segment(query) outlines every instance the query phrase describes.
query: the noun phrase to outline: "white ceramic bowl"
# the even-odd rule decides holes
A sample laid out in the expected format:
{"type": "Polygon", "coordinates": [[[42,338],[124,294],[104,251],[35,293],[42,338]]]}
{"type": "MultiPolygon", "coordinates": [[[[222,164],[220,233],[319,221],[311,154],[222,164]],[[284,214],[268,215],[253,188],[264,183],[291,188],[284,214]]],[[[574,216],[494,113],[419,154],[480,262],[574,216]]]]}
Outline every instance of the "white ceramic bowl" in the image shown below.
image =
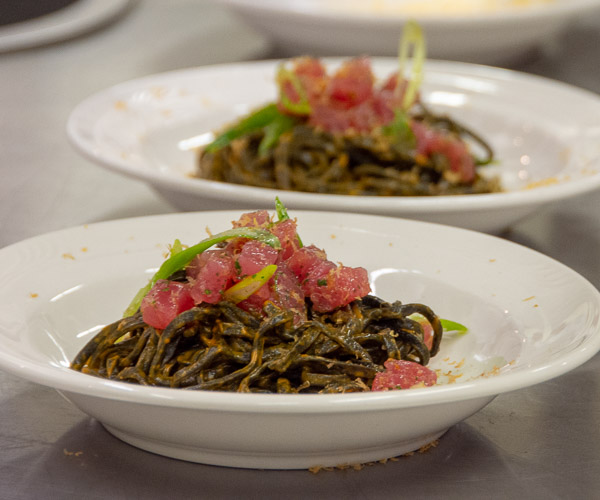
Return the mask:
{"type": "Polygon", "coordinates": [[[498,394],[526,387],[563,374],[591,358],[600,348],[600,294],[590,283],[560,263],[528,249],[488,235],[440,225],[375,216],[296,211],[302,240],[327,248],[329,257],[352,266],[363,265],[368,269],[375,293],[385,299],[428,303],[440,316],[461,322],[471,328],[467,335],[444,338],[441,350],[429,366],[440,370],[441,385],[420,389],[374,393],[323,395],[234,394],[147,387],[105,380],[70,370],[69,362],[101,326],[118,318],[134,293],[162,261],[164,248],[177,237],[189,244],[203,238],[207,226],[214,232],[228,228],[239,212],[177,214],[124,220],[78,227],[33,238],[0,250],[0,369],[58,390],[78,407],[101,422],[114,435],[131,444],[156,453],[190,461],[246,468],[301,468],[373,461],[411,451],[439,437],[451,426],[479,410],[498,394]]]}
{"type": "MultiPolygon", "coordinates": [[[[128,8],[130,0],[78,0],[59,9],[28,20],[0,26],[0,53],[31,48],[61,41],[81,35],[113,20],[128,8]]],[[[9,11],[16,8],[5,3],[9,11]]]]}
{"type": "MultiPolygon", "coordinates": [[[[450,114],[477,131],[492,144],[499,165],[487,168],[487,172],[499,174],[507,192],[495,194],[428,197],[376,197],[287,192],[190,178],[196,159],[194,145],[213,130],[256,107],[275,98],[274,77],[277,61],[267,61],[206,67],[154,75],[115,86],[88,98],[71,113],[67,126],[68,136],[75,147],[88,158],[106,168],[147,182],[176,207],[183,210],[198,210],[272,206],[275,195],[284,196],[289,208],[372,213],[411,218],[454,225],[489,232],[500,231],[549,203],[595,189],[600,185],[600,96],[558,82],[514,72],[468,64],[429,61],[426,66],[423,97],[433,109],[450,114]]],[[[374,59],[374,70],[382,79],[396,70],[396,59],[374,59]]],[[[329,60],[331,67],[340,61],[329,60]]]]}
{"type": "Polygon", "coordinates": [[[551,0],[544,3],[531,1],[530,6],[510,7],[506,0],[261,0],[216,0],[228,7],[244,21],[274,40],[280,51],[292,55],[307,53],[321,55],[343,55],[366,54],[382,56],[396,55],[398,39],[405,21],[416,18],[424,29],[427,37],[429,55],[433,58],[448,59],[491,64],[510,61],[525,56],[531,50],[552,42],[554,37],[564,30],[576,19],[598,11],[600,4],[599,0],[551,0]]]}

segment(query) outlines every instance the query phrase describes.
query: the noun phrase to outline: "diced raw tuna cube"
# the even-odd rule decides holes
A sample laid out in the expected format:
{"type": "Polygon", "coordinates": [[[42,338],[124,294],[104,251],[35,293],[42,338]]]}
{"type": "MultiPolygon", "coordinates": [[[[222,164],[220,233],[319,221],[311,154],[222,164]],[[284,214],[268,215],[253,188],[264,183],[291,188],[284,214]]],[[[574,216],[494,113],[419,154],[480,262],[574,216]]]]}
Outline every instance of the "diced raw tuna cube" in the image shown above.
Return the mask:
{"type": "Polygon", "coordinates": [[[437,381],[437,376],[436,372],[415,362],[403,360],[388,359],[384,364],[385,370],[384,372],[377,373],[372,384],[372,391],[382,391],[400,389],[408,389],[414,387],[422,387],[434,385],[437,381]]]}
{"type": "Polygon", "coordinates": [[[194,306],[194,301],[191,295],[190,286],[186,283],[182,283],[165,280],[158,280],[142,301],[141,308],[143,320],[148,324],[159,329],[164,329],[178,315],[194,306]]]}

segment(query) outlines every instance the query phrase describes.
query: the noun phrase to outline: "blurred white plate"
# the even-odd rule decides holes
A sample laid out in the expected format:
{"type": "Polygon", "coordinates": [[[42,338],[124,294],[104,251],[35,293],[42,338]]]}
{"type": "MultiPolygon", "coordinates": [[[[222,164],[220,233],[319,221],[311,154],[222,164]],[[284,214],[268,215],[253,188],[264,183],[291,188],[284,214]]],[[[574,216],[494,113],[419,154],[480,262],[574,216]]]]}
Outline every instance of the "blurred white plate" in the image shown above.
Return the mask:
{"type": "MultiPolygon", "coordinates": [[[[284,196],[289,207],[294,208],[373,213],[445,223],[490,232],[498,231],[551,202],[600,187],[600,97],[564,84],[519,73],[462,63],[430,62],[426,65],[423,96],[433,109],[450,114],[478,132],[492,144],[499,162],[497,166],[487,167],[487,172],[500,174],[507,192],[496,194],[429,197],[379,197],[332,195],[280,191],[191,178],[195,163],[195,151],[191,149],[198,139],[257,106],[275,99],[276,91],[273,81],[277,61],[267,61],[205,67],[155,75],[115,86],[88,98],[72,112],[67,125],[68,136],[77,149],[96,163],[115,171],[147,182],[178,208],[185,210],[218,209],[241,207],[271,207],[276,195],[284,196]]],[[[397,69],[395,59],[374,59],[374,69],[382,77],[397,69]]]]}
{"type": "Polygon", "coordinates": [[[70,370],[69,363],[100,327],[119,318],[126,304],[160,264],[166,247],[176,238],[190,245],[204,237],[206,227],[214,233],[229,228],[239,211],[163,215],[87,225],[36,237],[0,250],[0,368],[34,382],[55,388],[82,410],[100,421],[111,433],[129,443],[153,452],[190,461],[247,468],[302,468],[379,460],[416,449],[439,437],[445,430],[479,410],[497,395],[551,379],[584,363],[600,349],[600,294],[589,282],[563,265],[539,253],[495,237],[451,227],[377,216],[295,211],[302,239],[326,249],[330,258],[352,266],[362,265],[369,271],[374,293],[385,299],[427,303],[441,316],[466,324],[471,330],[463,336],[447,335],[429,366],[440,371],[440,384],[429,388],[384,392],[323,395],[244,394],[149,387],[97,378],[70,370]]]}
{"type": "Polygon", "coordinates": [[[521,0],[519,8],[507,0],[262,0],[216,0],[230,8],[250,25],[274,39],[284,52],[296,55],[305,52],[320,55],[341,55],[368,54],[374,56],[390,56],[396,54],[398,39],[404,23],[409,19],[417,19],[424,29],[427,37],[429,55],[433,58],[449,59],[490,64],[498,64],[522,55],[536,46],[543,46],[575,19],[583,17],[600,7],[600,0],[549,0],[545,3],[531,1],[529,7],[521,0]]]}
{"type": "Polygon", "coordinates": [[[80,35],[110,21],[124,10],[131,0],[79,0],[74,3],[48,14],[29,20],[0,27],[0,52],[29,48],[56,42],[80,35]]]}

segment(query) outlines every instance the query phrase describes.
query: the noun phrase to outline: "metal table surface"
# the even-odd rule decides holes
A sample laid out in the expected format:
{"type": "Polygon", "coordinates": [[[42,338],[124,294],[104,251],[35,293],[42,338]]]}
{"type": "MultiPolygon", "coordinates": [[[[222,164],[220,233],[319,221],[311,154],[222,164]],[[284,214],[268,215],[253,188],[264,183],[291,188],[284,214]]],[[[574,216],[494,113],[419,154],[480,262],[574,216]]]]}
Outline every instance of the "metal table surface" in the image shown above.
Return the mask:
{"type": "MultiPolygon", "coordinates": [[[[0,499],[65,498],[305,498],[392,498],[402,496],[460,498],[600,498],[600,355],[577,369],[547,383],[499,396],[483,410],[446,432],[437,447],[421,454],[358,470],[337,470],[329,472],[241,470],[187,463],[144,452],[115,439],[97,422],[70,405],[55,391],[0,372],[0,499]]],[[[82,158],[69,146],[63,129],[71,109],[88,95],[124,80],[168,70],[206,64],[278,56],[277,49],[219,6],[199,1],[144,1],[136,3],[116,21],[73,39],[41,47],[0,54],[0,170],[0,247],[45,232],[80,224],[133,216],[175,211],[144,184],[102,170],[82,158]]],[[[537,250],[567,264],[600,288],[600,192],[555,204],[513,227],[501,236],[537,250]]],[[[577,24],[552,45],[512,65],[513,69],[543,75],[600,93],[600,18],[593,17],[577,24]]]]}

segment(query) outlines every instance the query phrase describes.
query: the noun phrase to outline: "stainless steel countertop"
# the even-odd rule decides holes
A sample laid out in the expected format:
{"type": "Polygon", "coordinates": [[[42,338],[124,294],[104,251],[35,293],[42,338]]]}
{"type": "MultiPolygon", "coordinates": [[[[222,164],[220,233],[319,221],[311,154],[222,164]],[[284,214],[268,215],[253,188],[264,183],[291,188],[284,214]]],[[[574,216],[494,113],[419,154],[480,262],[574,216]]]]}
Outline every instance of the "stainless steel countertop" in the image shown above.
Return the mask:
{"type": "MultiPolygon", "coordinates": [[[[355,470],[338,470],[331,472],[238,470],[187,463],[141,451],[114,438],[97,422],[83,414],[54,391],[0,372],[0,499],[77,498],[362,498],[430,497],[457,498],[600,498],[600,354],[583,366],[555,380],[498,397],[483,410],[446,432],[435,449],[396,461],[355,470]]],[[[100,169],[78,155],[68,144],[64,130],[68,113],[85,97],[121,81],[168,70],[213,63],[280,56],[266,40],[216,5],[199,0],[145,1],[136,3],[116,21],[78,38],[42,47],[0,54],[0,169],[0,247],[49,231],[95,221],[175,211],[146,185],[100,169]]],[[[512,228],[502,237],[540,251],[568,265],[600,288],[600,192],[555,204],[512,228]]],[[[515,69],[556,79],[600,93],[600,17],[582,20],[551,46],[511,65],[515,69]]]]}

